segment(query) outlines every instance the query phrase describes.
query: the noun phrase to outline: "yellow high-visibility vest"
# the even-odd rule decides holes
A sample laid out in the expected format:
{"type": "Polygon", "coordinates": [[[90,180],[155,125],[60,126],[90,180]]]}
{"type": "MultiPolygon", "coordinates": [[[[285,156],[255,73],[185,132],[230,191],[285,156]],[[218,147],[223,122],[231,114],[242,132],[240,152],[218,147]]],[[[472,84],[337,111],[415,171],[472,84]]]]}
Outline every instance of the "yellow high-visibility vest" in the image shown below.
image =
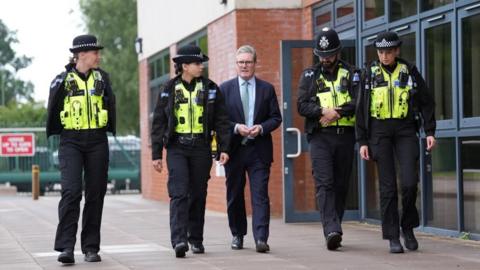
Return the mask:
{"type": "MultiPolygon", "coordinates": [[[[350,74],[348,70],[341,67],[339,68],[336,81],[327,81],[321,73],[317,81],[317,85],[322,85],[326,88],[322,89],[318,89],[316,96],[317,96],[321,107],[326,108],[335,108],[340,106],[352,100],[348,89],[349,85],[348,84],[350,74]]],[[[327,126],[354,126],[355,122],[355,116],[345,116],[330,124],[327,126]]]]}
{"type": "Polygon", "coordinates": [[[193,133],[198,134],[203,133],[203,114],[204,108],[203,103],[203,99],[207,98],[201,81],[197,81],[193,92],[187,90],[180,80],[175,86],[175,112],[174,112],[176,120],[175,132],[181,134],[193,133]],[[203,98],[199,97],[203,96],[203,98]]]}
{"type": "Polygon", "coordinates": [[[408,103],[411,92],[413,83],[411,76],[408,73],[408,67],[404,64],[398,63],[394,71],[390,74],[380,66],[375,65],[371,67],[371,72],[372,76],[370,113],[371,117],[378,119],[402,119],[406,117],[408,113],[408,103]]]}
{"type": "Polygon", "coordinates": [[[105,81],[104,83],[101,73],[94,69],[89,75],[86,82],[80,78],[78,74],[74,72],[70,72],[66,75],[65,84],[65,89],[67,92],[64,102],[64,107],[60,114],[60,119],[64,129],[75,130],[104,128],[108,122],[108,111],[104,109],[103,102],[105,81]]]}

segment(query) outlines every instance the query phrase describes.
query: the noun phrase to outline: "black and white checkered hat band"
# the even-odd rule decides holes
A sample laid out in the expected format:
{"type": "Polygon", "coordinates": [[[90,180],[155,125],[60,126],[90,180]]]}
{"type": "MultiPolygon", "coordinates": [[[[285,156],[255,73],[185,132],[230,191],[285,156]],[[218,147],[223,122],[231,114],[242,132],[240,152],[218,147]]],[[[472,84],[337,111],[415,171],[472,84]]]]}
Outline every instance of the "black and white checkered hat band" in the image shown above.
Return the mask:
{"type": "Polygon", "coordinates": [[[72,49],[74,49],[86,47],[98,47],[100,46],[96,43],[88,43],[86,44],[81,44],[73,46],[72,49]]]}
{"type": "Polygon", "coordinates": [[[383,40],[379,42],[375,42],[375,47],[378,48],[389,48],[396,47],[400,45],[400,41],[398,40],[392,41],[388,41],[385,39],[383,39],[383,40]]]}
{"type": "Polygon", "coordinates": [[[205,56],[202,54],[189,54],[187,55],[183,54],[179,54],[175,57],[198,57],[202,58],[205,56]]]}

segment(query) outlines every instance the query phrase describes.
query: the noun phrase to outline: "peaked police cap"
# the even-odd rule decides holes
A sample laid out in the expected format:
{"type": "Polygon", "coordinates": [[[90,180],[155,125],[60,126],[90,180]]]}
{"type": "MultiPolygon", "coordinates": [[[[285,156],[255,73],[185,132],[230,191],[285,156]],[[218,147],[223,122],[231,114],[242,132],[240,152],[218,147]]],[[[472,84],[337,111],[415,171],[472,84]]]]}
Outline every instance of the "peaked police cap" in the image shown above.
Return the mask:
{"type": "Polygon", "coordinates": [[[375,38],[374,44],[375,48],[380,49],[395,48],[400,46],[402,42],[399,38],[397,34],[398,33],[388,31],[386,32],[380,33],[378,34],[376,40],[375,38]]]}
{"type": "Polygon", "coordinates": [[[98,44],[97,38],[93,35],[81,35],[74,38],[72,43],[72,48],[70,48],[71,53],[76,53],[84,51],[97,50],[103,49],[104,47],[98,44]]]}
{"type": "Polygon", "coordinates": [[[200,48],[198,46],[192,45],[187,45],[182,47],[177,51],[177,55],[172,59],[175,63],[179,64],[183,64],[183,63],[187,64],[197,62],[205,62],[209,60],[209,57],[202,53],[200,48]]]}
{"type": "Polygon", "coordinates": [[[315,46],[314,53],[315,55],[323,58],[333,56],[341,50],[341,44],[338,35],[336,31],[325,26],[321,31],[316,38],[315,42],[315,46]]]}

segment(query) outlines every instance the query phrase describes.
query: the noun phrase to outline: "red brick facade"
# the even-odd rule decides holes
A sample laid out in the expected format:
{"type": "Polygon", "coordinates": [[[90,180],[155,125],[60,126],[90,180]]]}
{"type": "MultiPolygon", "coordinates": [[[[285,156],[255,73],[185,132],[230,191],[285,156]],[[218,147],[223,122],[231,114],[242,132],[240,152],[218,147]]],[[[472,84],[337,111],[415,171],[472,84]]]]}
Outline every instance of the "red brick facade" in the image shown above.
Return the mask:
{"type": "MultiPolygon", "coordinates": [[[[242,9],[231,12],[211,23],[207,27],[209,54],[209,77],[219,84],[236,76],[235,67],[235,53],[237,48],[242,45],[247,44],[254,46],[257,51],[258,62],[256,75],[274,85],[280,104],[282,99],[280,51],[280,40],[312,39],[311,4],[319,1],[304,1],[304,9],[242,9]]],[[[148,132],[148,106],[140,106],[142,149],[142,161],[141,172],[143,197],[167,201],[168,197],[166,186],[167,175],[164,167],[164,172],[158,173],[153,170],[151,163],[151,150],[148,132]]],[[[269,191],[272,215],[281,216],[283,212],[283,172],[281,127],[273,133],[274,147],[274,162],[271,168],[269,191]]],[[[209,181],[207,204],[207,209],[221,211],[226,211],[226,201],[225,178],[215,176],[215,165],[213,165],[211,173],[212,177],[209,181]]],[[[155,97],[149,97],[147,61],[142,61],[139,66],[140,70],[140,104],[148,104],[148,100],[155,97]]],[[[250,199],[247,183],[246,194],[247,208],[250,212],[250,199]]],[[[171,55],[175,55],[176,47],[174,44],[170,49],[171,55]]]]}

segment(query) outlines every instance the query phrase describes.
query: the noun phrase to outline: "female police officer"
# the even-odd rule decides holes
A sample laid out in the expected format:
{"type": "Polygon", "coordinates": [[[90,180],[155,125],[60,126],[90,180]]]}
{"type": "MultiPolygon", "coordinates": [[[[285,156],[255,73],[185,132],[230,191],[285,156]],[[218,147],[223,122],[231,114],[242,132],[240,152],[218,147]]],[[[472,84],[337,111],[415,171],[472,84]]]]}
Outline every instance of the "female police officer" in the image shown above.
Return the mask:
{"type": "Polygon", "coordinates": [[[162,150],[164,146],[167,150],[167,163],[169,176],[168,183],[168,190],[170,198],[170,218],[171,242],[177,257],[184,257],[188,247],[187,241],[191,243],[193,253],[204,253],[203,238],[204,219],[207,190],[207,182],[212,164],[210,144],[213,130],[217,135],[219,158],[221,164],[225,164],[228,160],[227,148],[229,144],[229,122],[223,98],[216,84],[207,78],[202,77],[203,62],[208,61],[208,57],[202,53],[199,47],[189,45],[179,49],[173,60],[175,63],[177,76],[169,81],[159,95],[154,112],[152,127],[152,152],[153,166],[160,173],[162,169],[162,150]]]}
{"type": "Polygon", "coordinates": [[[61,175],[62,195],[59,205],[59,218],[54,249],[61,252],[57,260],[63,263],[74,263],[74,256],[73,252],[75,243],[82,195],[82,174],[85,185],[85,202],[82,218],[81,247],[82,251],[85,255],[85,261],[94,262],[102,260],[98,254],[100,242],[100,228],[104,198],[107,184],[109,153],[107,131],[115,133],[115,99],[110,84],[108,74],[98,68],[100,60],[100,51],[103,47],[98,44],[95,36],[89,35],[80,35],[73,40],[73,46],[70,50],[74,55],[72,62],[66,66],[66,70],[55,78],[51,85],[48,105],[47,136],[60,133],[59,160],[61,175]]]}
{"type": "Polygon", "coordinates": [[[374,44],[377,50],[379,61],[375,61],[367,68],[365,80],[365,88],[361,95],[357,109],[357,140],[360,145],[360,156],[366,160],[370,159],[369,149],[371,150],[372,158],[376,161],[380,185],[380,196],[382,227],[383,238],[390,240],[390,253],[403,253],[403,248],[399,240],[401,226],[405,247],[411,251],[419,248],[412,229],[419,226],[419,217],[416,207],[417,185],[418,181],[417,166],[419,151],[417,134],[419,127],[419,119],[423,118],[423,128],[426,134],[427,151],[431,150],[435,145],[434,135],[436,127],[434,115],[434,102],[428,91],[426,84],[415,66],[399,58],[401,42],[395,32],[385,32],[378,35],[374,44]],[[397,187],[394,154],[398,160],[401,177],[402,207],[402,217],[399,221],[397,187]]]}

